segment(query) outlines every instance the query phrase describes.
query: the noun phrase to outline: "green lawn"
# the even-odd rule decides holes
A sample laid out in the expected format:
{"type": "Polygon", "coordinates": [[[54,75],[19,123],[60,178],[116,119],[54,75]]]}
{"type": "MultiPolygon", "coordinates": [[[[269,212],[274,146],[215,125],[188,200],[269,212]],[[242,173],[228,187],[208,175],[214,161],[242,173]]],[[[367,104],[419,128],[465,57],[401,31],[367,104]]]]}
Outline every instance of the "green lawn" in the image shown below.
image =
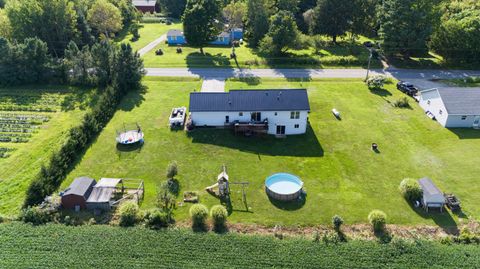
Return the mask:
{"type": "MultiPolygon", "coordinates": [[[[302,225],[328,224],[334,214],[339,214],[349,223],[364,223],[369,212],[373,209],[380,209],[388,213],[389,223],[406,224],[437,224],[443,226],[454,226],[458,217],[448,213],[427,215],[410,207],[399,194],[398,187],[401,180],[406,177],[418,178],[429,175],[444,192],[453,192],[461,199],[465,214],[479,220],[480,213],[478,153],[480,149],[480,132],[473,130],[448,130],[427,118],[417,104],[411,101],[412,109],[396,109],[391,103],[403,96],[391,83],[384,91],[370,92],[360,80],[319,80],[309,81],[265,80],[227,81],[227,89],[254,88],[307,88],[311,105],[310,126],[306,135],[277,139],[271,137],[255,138],[235,137],[229,130],[199,129],[188,134],[182,131],[171,131],[168,126],[168,116],[172,107],[188,106],[189,92],[200,89],[200,81],[189,81],[185,79],[174,81],[147,77],[144,82],[148,88],[145,94],[132,93],[127,97],[114,117],[61,187],[66,187],[76,176],[141,178],[145,180],[146,196],[142,208],[147,209],[155,206],[156,187],[165,177],[165,170],[169,162],[175,159],[178,163],[181,191],[199,191],[201,202],[211,206],[220,202],[205,192],[204,188],[214,183],[222,165],[227,165],[231,181],[250,181],[247,194],[247,206],[242,203],[240,188],[232,187],[233,210],[229,221],[246,223],[302,225]],[[266,177],[275,172],[288,172],[298,175],[305,182],[306,202],[289,205],[273,203],[266,196],[263,185],[266,177]],[[115,143],[115,130],[121,128],[123,123],[140,123],[145,133],[145,144],[141,149],[125,152],[117,150],[115,143]],[[337,108],[343,114],[343,120],[337,121],[330,112],[332,108],[337,108]],[[372,142],[379,143],[380,154],[376,154],[369,149],[372,142]]],[[[182,205],[176,212],[177,221],[188,219],[188,205],[182,205]]]]}
{"type": "Polygon", "coordinates": [[[178,29],[182,25],[177,22],[171,25],[167,25],[163,23],[150,23],[140,24],[139,35],[140,33],[140,39],[134,42],[130,40],[133,36],[129,33],[125,32],[120,34],[115,41],[120,43],[124,42],[125,43],[130,43],[134,50],[138,50],[144,47],[164,34],[165,34],[171,29],[178,29]]]}
{"type": "Polygon", "coordinates": [[[478,245],[443,245],[436,242],[418,240],[412,241],[398,241],[387,244],[380,244],[373,241],[362,241],[352,240],[347,243],[329,244],[303,239],[289,239],[279,240],[272,237],[231,234],[218,235],[211,233],[194,233],[182,230],[168,230],[154,231],[142,228],[123,228],[100,225],[90,226],[70,227],[63,225],[54,225],[34,226],[16,223],[0,225],[0,268],[7,268],[317,268],[473,268],[477,268],[480,261],[478,245]]]}
{"type": "MultiPolygon", "coordinates": [[[[245,44],[236,49],[237,61],[229,58],[233,48],[226,46],[210,46],[204,49],[204,55],[200,54],[199,49],[186,46],[182,46],[183,51],[180,55],[176,52],[177,46],[170,46],[164,43],[160,44],[153,50],[146,54],[143,58],[146,67],[181,67],[198,68],[213,67],[232,68],[236,67],[249,68],[359,68],[367,66],[369,53],[361,44],[368,39],[362,37],[354,45],[347,41],[342,41],[337,45],[327,44],[324,49],[317,52],[312,48],[297,50],[290,50],[288,54],[284,56],[274,57],[268,57],[260,55],[256,50],[249,48],[245,44]],[[159,56],[155,55],[156,49],[162,49],[165,55],[159,56]]],[[[166,29],[181,29],[182,25],[178,24],[166,29]]],[[[381,67],[379,62],[374,60],[372,67],[381,67]]],[[[143,42],[143,35],[138,42],[143,42]]]]}
{"type": "Polygon", "coordinates": [[[92,97],[92,91],[63,86],[24,86],[26,87],[6,88],[0,89],[0,137],[13,140],[8,142],[0,142],[0,148],[11,149],[9,158],[0,158],[0,214],[7,215],[16,214],[23,203],[26,190],[30,182],[39,171],[41,165],[47,161],[51,152],[59,147],[71,126],[78,124],[92,97]],[[22,143],[13,142],[20,138],[22,143]]]}

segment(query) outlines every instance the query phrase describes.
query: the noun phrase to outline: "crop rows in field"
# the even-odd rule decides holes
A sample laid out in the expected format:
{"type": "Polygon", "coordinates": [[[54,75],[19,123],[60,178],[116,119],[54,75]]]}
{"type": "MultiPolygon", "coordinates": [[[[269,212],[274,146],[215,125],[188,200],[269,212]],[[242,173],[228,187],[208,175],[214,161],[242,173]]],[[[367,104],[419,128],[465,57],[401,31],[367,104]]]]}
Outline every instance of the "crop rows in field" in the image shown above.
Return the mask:
{"type": "Polygon", "coordinates": [[[19,111],[42,112],[54,112],[60,109],[64,99],[64,96],[60,94],[37,94],[32,93],[28,94],[0,94],[0,111],[19,111]]]}
{"type": "Polygon", "coordinates": [[[438,243],[423,241],[383,244],[370,241],[353,241],[337,244],[327,244],[301,239],[290,239],[280,240],[270,237],[246,236],[231,234],[222,235],[195,233],[179,230],[168,230],[154,231],[141,228],[125,229],[107,226],[88,226],[74,227],[59,225],[50,225],[37,227],[15,223],[0,225],[0,267],[16,267],[27,268],[44,267],[67,268],[71,267],[86,268],[259,268],[428,268],[475,268],[480,262],[480,247],[476,245],[442,245],[438,243]]]}
{"type": "Polygon", "coordinates": [[[5,158],[9,157],[11,152],[15,150],[16,149],[10,148],[0,147],[0,158],[5,158]]]}
{"type": "Polygon", "coordinates": [[[50,116],[46,115],[38,114],[28,114],[6,113],[0,113],[0,142],[24,143],[28,142],[32,135],[32,133],[35,133],[40,125],[50,120],[50,116]]]}

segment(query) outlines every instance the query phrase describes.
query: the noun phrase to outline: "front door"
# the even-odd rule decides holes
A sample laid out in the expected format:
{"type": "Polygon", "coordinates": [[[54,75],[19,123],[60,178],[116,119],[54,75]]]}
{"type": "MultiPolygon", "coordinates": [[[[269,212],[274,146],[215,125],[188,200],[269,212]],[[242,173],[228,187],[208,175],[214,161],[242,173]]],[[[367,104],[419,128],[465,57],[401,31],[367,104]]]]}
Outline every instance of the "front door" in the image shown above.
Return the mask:
{"type": "Polygon", "coordinates": [[[281,125],[277,125],[277,127],[276,134],[279,135],[285,135],[285,126],[281,125]]]}
{"type": "Polygon", "coordinates": [[[476,116],[474,119],[473,126],[475,128],[479,128],[480,126],[480,116],[476,116]]]}

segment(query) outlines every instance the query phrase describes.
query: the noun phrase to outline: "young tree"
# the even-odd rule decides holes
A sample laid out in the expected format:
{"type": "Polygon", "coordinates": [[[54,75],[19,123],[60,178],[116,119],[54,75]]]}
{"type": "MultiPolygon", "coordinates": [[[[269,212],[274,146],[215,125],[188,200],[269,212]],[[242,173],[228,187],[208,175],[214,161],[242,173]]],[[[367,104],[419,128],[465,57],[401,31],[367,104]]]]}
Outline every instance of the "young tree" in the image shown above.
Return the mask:
{"type": "Polygon", "coordinates": [[[269,54],[274,55],[278,55],[285,52],[290,48],[294,46],[298,35],[298,31],[294,17],[292,13],[288,11],[280,10],[276,15],[272,16],[270,23],[270,28],[266,36],[261,42],[260,46],[262,51],[269,54]]]}
{"type": "Polygon", "coordinates": [[[175,178],[175,177],[178,173],[178,167],[176,162],[172,162],[168,165],[166,173],[167,180],[168,179],[170,180],[175,178]]]}
{"type": "Polygon", "coordinates": [[[122,21],[122,16],[120,10],[114,5],[105,0],[99,0],[94,3],[88,11],[87,19],[90,25],[100,33],[104,35],[108,39],[110,35],[115,33],[121,30],[123,26],[122,21]]]}
{"type": "Polygon", "coordinates": [[[200,52],[203,54],[203,49],[209,42],[214,40],[220,32],[220,28],[217,22],[219,21],[221,14],[221,4],[219,0],[188,0],[182,19],[184,32],[185,37],[189,45],[200,48],[200,52]]]}
{"type": "Polygon", "coordinates": [[[116,52],[113,63],[113,83],[118,89],[121,93],[125,93],[132,90],[137,90],[141,88],[141,79],[145,72],[143,62],[138,53],[133,51],[130,44],[126,44],[122,43],[120,47],[116,52]]]}
{"type": "Polygon", "coordinates": [[[318,0],[317,5],[314,10],[313,24],[311,28],[311,33],[316,34],[327,35],[331,37],[333,42],[336,43],[338,36],[343,36],[349,30],[351,19],[352,21],[353,6],[352,1],[336,0],[318,0]]]}
{"type": "Polygon", "coordinates": [[[98,85],[104,87],[108,85],[111,81],[110,80],[112,77],[112,70],[114,58],[115,50],[112,44],[108,40],[104,40],[94,44],[91,49],[91,54],[93,58],[93,62],[95,67],[97,80],[98,85]]]}
{"type": "Polygon", "coordinates": [[[10,22],[4,10],[2,9],[0,9],[0,37],[9,38],[11,37],[11,31],[12,31],[11,27],[10,22]]]}
{"type": "Polygon", "coordinates": [[[383,50],[388,55],[395,55],[399,54],[407,57],[414,54],[423,54],[427,52],[427,41],[432,31],[430,13],[433,9],[431,1],[425,0],[384,0],[380,9],[381,19],[380,36],[383,41],[383,50]]]}
{"type": "Polygon", "coordinates": [[[269,27],[269,18],[268,13],[266,9],[266,5],[265,0],[247,0],[246,24],[245,27],[245,36],[249,43],[250,47],[257,47],[268,31],[269,27]]]}

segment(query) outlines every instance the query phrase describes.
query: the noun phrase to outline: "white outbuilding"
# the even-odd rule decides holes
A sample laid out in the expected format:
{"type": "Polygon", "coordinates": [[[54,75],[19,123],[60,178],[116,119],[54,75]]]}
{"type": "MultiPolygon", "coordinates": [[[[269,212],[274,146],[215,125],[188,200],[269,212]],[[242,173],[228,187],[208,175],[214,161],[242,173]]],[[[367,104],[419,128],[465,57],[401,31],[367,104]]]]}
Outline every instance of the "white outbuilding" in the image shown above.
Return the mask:
{"type": "Polygon", "coordinates": [[[231,127],[240,132],[246,132],[266,133],[279,136],[304,134],[307,128],[308,114],[310,111],[308,96],[306,89],[277,89],[273,90],[232,90],[228,92],[221,93],[205,92],[195,92],[190,94],[190,105],[189,109],[191,122],[197,127],[231,127]]]}
{"type": "Polygon", "coordinates": [[[422,204],[427,213],[429,208],[439,208],[441,212],[442,211],[445,204],[445,200],[444,195],[437,187],[432,181],[431,179],[424,177],[426,178],[419,179],[418,182],[420,186],[423,191],[422,204]]]}
{"type": "Polygon", "coordinates": [[[420,92],[419,103],[429,117],[433,118],[439,122],[443,126],[449,128],[480,128],[480,88],[446,88],[438,89],[434,88],[420,92]]]}

